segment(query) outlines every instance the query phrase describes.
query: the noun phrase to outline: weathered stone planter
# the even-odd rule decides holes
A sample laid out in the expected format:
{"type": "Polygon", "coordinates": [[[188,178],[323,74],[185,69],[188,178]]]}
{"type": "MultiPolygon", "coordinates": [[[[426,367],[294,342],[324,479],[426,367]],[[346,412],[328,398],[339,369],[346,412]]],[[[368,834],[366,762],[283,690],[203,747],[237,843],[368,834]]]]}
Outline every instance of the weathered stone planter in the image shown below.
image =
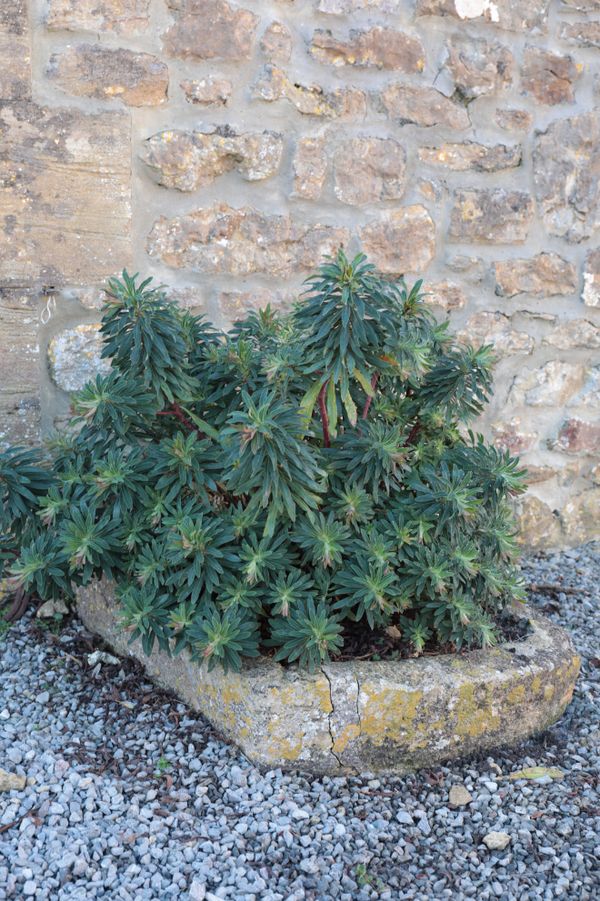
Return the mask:
{"type": "Polygon", "coordinates": [[[514,744],[544,729],[559,718],[570,701],[581,663],[565,630],[527,609],[520,614],[528,618],[533,629],[528,638],[487,651],[390,662],[348,662],[328,664],[314,675],[265,660],[249,663],[240,674],[225,674],[218,668],[209,673],[184,654],[173,659],[158,650],[148,659],[138,642],[128,646],[126,634],[118,627],[118,610],[109,583],[96,583],[79,592],[78,609],[85,626],[102,636],[117,652],[134,656],[142,663],[150,677],[202,713],[224,737],[236,743],[253,762],[264,768],[298,768],[317,773],[368,772],[401,773],[491,748],[514,744]]]}

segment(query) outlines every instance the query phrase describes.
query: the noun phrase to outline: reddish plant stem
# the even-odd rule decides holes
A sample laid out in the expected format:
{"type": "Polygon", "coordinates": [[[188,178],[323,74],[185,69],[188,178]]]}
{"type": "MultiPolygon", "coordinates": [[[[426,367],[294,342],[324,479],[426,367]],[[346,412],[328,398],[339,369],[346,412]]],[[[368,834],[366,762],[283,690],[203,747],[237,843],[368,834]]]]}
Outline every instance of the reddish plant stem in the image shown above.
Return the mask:
{"type": "Polygon", "coordinates": [[[418,435],[421,430],[421,424],[418,420],[413,426],[411,430],[407,439],[407,445],[412,445],[415,441],[418,435]]]}
{"type": "Polygon", "coordinates": [[[205,436],[185,415],[178,403],[174,403],[172,406],[163,411],[159,411],[157,415],[162,416],[174,416],[191,432],[197,432],[200,438],[204,438],[205,436]]]}
{"type": "Polygon", "coordinates": [[[322,421],[323,438],[324,446],[326,447],[330,447],[330,441],[329,422],[327,413],[325,396],[329,379],[327,380],[322,387],[319,393],[318,398],[319,408],[322,421]]]}
{"type": "MultiPolygon", "coordinates": [[[[368,396],[365,403],[361,417],[362,420],[366,420],[369,412],[372,401],[372,396],[368,396]]],[[[371,386],[374,393],[378,381],[379,375],[378,373],[374,373],[371,378],[371,386]]]]}

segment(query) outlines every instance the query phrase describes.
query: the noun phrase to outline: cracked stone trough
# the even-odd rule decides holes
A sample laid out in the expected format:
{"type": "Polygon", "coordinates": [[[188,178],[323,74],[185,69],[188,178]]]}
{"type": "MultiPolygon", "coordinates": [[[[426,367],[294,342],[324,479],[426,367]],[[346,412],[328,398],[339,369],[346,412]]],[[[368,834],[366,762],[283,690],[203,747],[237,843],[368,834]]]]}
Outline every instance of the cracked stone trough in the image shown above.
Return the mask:
{"type": "Polygon", "coordinates": [[[528,617],[532,628],[527,638],[484,651],[397,661],[329,663],[314,675],[264,659],[248,663],[241,672],[224,674],[219,667],[209,673],[184,653],[174,659],[157,650],[148,658],[138,642],[128,645],[128,636],[119,625],[119,611],[109,583],[94,583],[79,592],[78,609],[85,626],[105,639],[116,652],[136,657],[156,684],[171,690],[194,709],[202,712],[222,736],[238,745],[248,758],[263,769],[299,769],[318,774],[369,772],[399,774],[484,750],[514,744],[548,727],[562,715],[572,695],[580,664],[567,632],[524,607],[520,615],[528,617]]]}

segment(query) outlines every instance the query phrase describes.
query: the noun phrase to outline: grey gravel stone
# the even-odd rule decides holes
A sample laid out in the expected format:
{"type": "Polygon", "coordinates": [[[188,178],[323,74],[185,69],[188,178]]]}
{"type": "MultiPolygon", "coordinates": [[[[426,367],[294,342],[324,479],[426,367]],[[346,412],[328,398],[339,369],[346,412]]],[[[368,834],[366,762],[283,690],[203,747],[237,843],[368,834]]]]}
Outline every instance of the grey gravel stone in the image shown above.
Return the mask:
{"type": "Polygon", "coordinates": [[[103,663],[96,676],[86,657],[98,647],[77,622],[68,623],[59,636],[40,629],[32,618],[18,622],[0,643],[0,763],[19,777],[22,789],[0,795],[0,848],[0,899],[32,898],[42,901],[223,901],[425,901],[478,899],[508,901],[594,901],[600,894],[597,860],[600,853],[597,775],[600,762],[600,671],[598,667],[600,558],[597,544],[562,553],[539,555],[524,561],[527,582],[555,587],[533,596],[531,601],[550,617],[570,628],[584,661],[573,702],[562,719],[546,733],[516,749],[501,751],[400,778],[309,777],[301,773],[259,772],[236,749],[223,743],[201,718],[151,684],[133,662],[103,663]],[[509,780],[510,773],[536,766],[561,769],[565,777],[509,780]],[[505,832],[512,839],[505,849],[488,850],[482,840],[492,832],[505,832]],[[472,799],[456,810],[452,792],[461,787],[472,799]]]}

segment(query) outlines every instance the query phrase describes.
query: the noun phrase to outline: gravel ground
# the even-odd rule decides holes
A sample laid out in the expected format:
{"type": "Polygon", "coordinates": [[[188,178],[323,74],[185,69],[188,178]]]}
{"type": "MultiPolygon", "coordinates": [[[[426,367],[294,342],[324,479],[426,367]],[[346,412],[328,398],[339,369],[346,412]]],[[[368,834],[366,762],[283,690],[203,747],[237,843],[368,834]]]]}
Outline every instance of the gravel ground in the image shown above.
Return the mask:
{"type": "Polygon", "coordinates": [[[71,899],[232,899],[240,900],[498,898],[502,901],[563,898],[575,901],[600,898],[598,769],[600,738],[599,545],[527,559],[524,571],[531,583],[547,586],[533,593],[532,601],[556,621],[569,625],[585,661],[574,701],[562,721],[543,736],[519,748],[398,779],[314,778],[277,771],[260,774],[237,750],[221,742],[204,720],[147,683],[135,663],[88,665],[86,655],[99,645],[74,621],[57,636],[29,621],[20,622],[0,644],[0,767],[29,779],[24,790],[0,793],[0,898],[71,899]],[[564,779],[506,780],[508,773],[530,766],[561,767],[564,779]],[[511,841],[504,850],[489,850],[481,839],[491,831],[507,833],[511,841]],[[450,787],[465,786],[473,797],[467,807],[451,808],[450,787]]]}

